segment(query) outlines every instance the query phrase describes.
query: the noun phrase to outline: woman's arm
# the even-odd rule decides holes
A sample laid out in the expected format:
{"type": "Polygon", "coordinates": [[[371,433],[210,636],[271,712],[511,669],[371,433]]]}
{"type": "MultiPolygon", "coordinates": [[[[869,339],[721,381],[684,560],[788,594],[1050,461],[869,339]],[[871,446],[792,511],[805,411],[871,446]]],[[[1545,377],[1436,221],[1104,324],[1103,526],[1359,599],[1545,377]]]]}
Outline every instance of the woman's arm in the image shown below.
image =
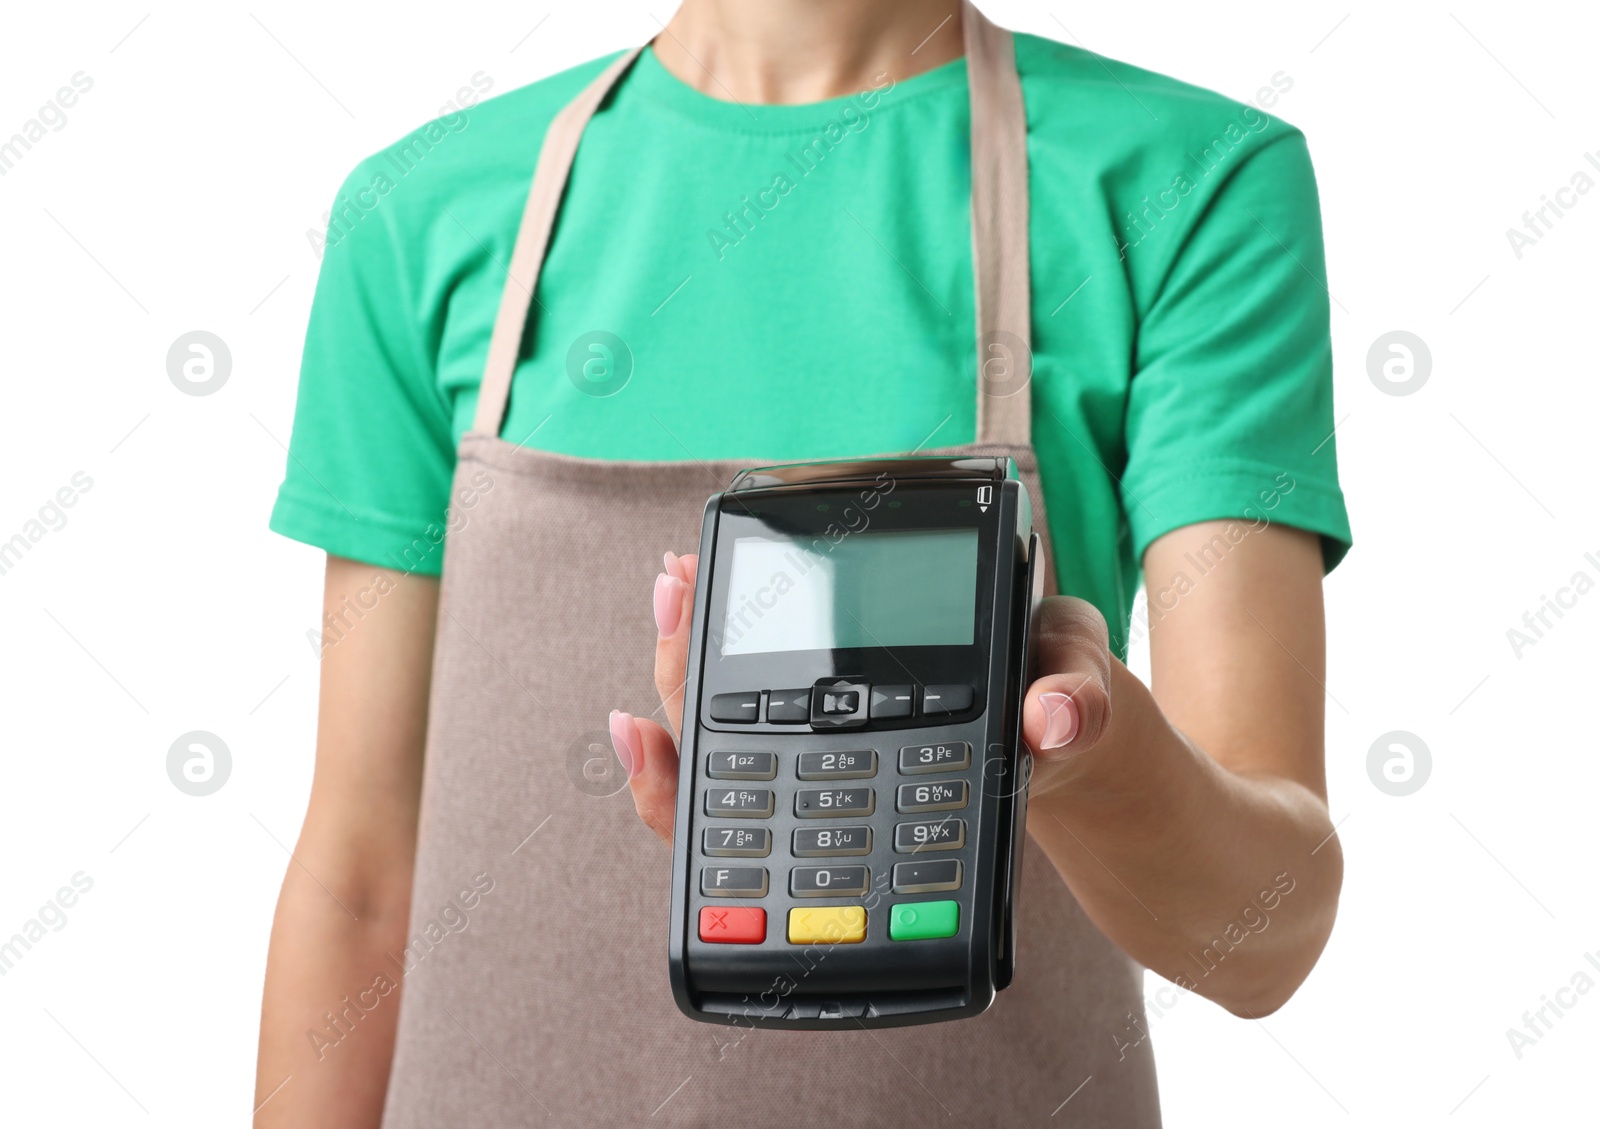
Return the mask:
{"type": "Polygon", "coordinates": [[[1040,623],[1041,665],[1058,673],[1036,680],[1025,707],[1025,738],[1038,753],[1028,828],[1100,929],[1140,963],[1244,1016],[1265,1016],[1286,1002],[1313,967],[1331,932],[1342,878],[1342,854],[1327,811],[1323,758],[1324,636],[1321,545],[1315,535],[1280,527],[1257,528],[1242,522],[1206,522],[1173,532],[1152,544],[1144,560],[1151,610],[1151,689],[1107,653],[1101,616],[1081,600],[1050,601],[1040,623]]]}
{"type": "Polygon", "coordinates": [[[376,1126],[380,1121],[390,1066],[400,994],[398,969],[389,955],[403,949],[408,920],[438,588],[436,581],[329,556],[323,610],[341,626],[324,637],[315,771],[306,818],[280,893],[268,954],[258,1059],[257,1126],[376,1126]],[[377,604],[357,617],[351,610],[373,601],[377,604]]]}
{"type": "MultiPolygon", "coordinates": [[[[1155,541],[1144,560],[1151,605],[1151,689],[1109,654],[1105,622],[1091,604],[1063,596],[1045,601],[1038,628],[1040,670],[1024,708],[1024,740],[1037,753],[1029,806],[1029,829],[1099,929],[1141,963],[1243,1016],[1262,1016],[1282,1005],[1309,973],[1331,932],[1342,875],[1342,856],[1327,813],[1323,761],[1323,657],[1322,560],[1317,536],[1290,528],[1219,521],[1182,528],[1155,541]]],[[[671,734],[654,723],[614,713],[611,726],[642,818],[665,839],[671,835],[678,764],[671,734]]],[[[657,683],[674,726],[679,724],[695,560],[668,558],[669,573],[658,580],[654,601],[658,628],[657,683]]]]}

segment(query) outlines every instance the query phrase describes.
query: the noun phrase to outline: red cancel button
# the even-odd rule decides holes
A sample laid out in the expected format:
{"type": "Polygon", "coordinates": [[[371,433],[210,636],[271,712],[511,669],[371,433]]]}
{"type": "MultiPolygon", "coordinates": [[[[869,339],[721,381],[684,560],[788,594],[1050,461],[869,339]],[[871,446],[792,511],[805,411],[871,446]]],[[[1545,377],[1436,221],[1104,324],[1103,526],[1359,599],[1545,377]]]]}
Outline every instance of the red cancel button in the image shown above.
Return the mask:
{"type": "Polygon", "coordinates": [[[705,907],[700,911],[699,926],[699,936],[702,941],[715,943],[756,944],[763,942],[766,935],[766,915],[764,909],[734,906],[730,907],[705,907]]]}

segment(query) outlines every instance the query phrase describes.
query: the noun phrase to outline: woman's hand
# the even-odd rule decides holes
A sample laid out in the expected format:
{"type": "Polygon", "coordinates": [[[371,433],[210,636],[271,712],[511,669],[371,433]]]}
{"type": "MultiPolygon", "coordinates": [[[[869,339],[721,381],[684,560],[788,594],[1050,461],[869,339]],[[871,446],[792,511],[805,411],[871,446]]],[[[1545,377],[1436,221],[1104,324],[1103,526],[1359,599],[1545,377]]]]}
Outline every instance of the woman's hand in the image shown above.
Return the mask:
{"type": "Polygon", "coordinates": [[[664,571],[656,579],[653,596],[653,612],[658,631],[654,669],[655,683],[672,731],[653,721],[615,710],[610,714],[609,729],[614,749],[626,773],[638,815],[664,841],[671,843],[679,765],[675,741],[680,735],[692,608],[698,560],[696,555],[678,557],[668,551],[664,556],[664,571]]]}
{"type": "MultiPolygon", "coordinates": [[[[1028,690],[1023,717],[1023,740],[1036,756],[1030,795],[1046,796],[1061,786],[1063,766],[1098,743],[1110,725],[1112,660],[1105,621],[1094,605],[1072,597],[1053,597],[1043,602],[1036,625],[1040,675],[1028,690]]],[[[675,743],[681,736],[684,688],[697,560],[695,555],[678,557],[669,552],[654,587],[653,610],[658,632],[655,661],[655,681],[671,731],[656,722],[613,710],[609,725],[614,749],[626,772],[639,817],[664,841],[671,842],[679,767],[675,743]]]]}

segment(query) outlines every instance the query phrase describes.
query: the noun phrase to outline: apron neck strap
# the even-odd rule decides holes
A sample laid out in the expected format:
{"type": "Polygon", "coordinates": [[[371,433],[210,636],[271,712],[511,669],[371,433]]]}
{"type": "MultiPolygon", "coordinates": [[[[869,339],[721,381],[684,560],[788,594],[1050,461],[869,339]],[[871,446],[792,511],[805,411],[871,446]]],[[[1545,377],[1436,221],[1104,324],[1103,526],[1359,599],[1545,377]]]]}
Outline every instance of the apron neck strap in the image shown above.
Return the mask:
{"type": "MultiPolygon", "coordinates": [[[[969,2],[963,2],[963,32],[970,96],[972,189],[971,202],[977,367],[977,442],[1023,448],[1029,443],[1031,430],[1031,312],[1028,169],[1025,114],[1011,33],[994,25],[969,2]]],[[[473,431],[497,436],[503,425],[509,394],[540,272],[578,145],[590,118],[644,49],[641,45],[614,60],[554,118],[545,135],[513,252],[480,386],[473,431]]]]}
{"type": "Polygon", "coordinates": [[[602,101],[643,50],[642,44],[615,60],[553,118],[544,138],[514,247],[492,334],[472,430],[497,436],[503,425],[512,379],[519,356],[530,304],[534,302],[540,271],[579,142],[587,124],[602,101]]]}
{"type": "Polygon", "coordinates": [[[1031,440],[1031,306],[1027,124],[1011,31],[999,28],[967,2],[963,5],[965,50],[967,55],[971,127],[971,222],[973,251],[978,394],[976,442],[1026,447],[1031,440]]]}

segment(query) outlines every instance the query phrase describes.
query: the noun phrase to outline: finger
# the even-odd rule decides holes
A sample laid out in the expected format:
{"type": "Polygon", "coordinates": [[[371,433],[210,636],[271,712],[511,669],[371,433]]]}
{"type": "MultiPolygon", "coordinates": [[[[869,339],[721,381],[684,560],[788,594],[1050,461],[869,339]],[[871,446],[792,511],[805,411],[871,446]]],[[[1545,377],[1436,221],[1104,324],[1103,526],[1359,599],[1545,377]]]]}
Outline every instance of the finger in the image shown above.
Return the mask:
{"type": "Polygon", "coordinates": [[[622,711],[612,711],[609,724],[614,749],[628,776],[629,785],[639,817],[663,841],[672,842],[679,761],[672,737],[662,726],[649,720],[637,719],[622,711]]]}
{"type": "Polygon", "coordinates": [[[1036,655],[1035,679],[1026,696],[1023,714],[1023,739],[1037,755],[1048,757],[1080,753],[1093,747],[1104,735],[1111,721],[1111,662],[1108,633],[1104,618],[1092,604],[1072,597],[1051,597],[1042,603],[1035,623],[1036,655]]]}
{"type": "Polygon", "coordinates": [[[664,571],[657,576],[653,596],[653,611],[658,632],[654,670],[655,684],[674,735],[680,735],[694,590],[698,559],[696,554],[679,557],[669,551],[663,556],[664,571]]]}

